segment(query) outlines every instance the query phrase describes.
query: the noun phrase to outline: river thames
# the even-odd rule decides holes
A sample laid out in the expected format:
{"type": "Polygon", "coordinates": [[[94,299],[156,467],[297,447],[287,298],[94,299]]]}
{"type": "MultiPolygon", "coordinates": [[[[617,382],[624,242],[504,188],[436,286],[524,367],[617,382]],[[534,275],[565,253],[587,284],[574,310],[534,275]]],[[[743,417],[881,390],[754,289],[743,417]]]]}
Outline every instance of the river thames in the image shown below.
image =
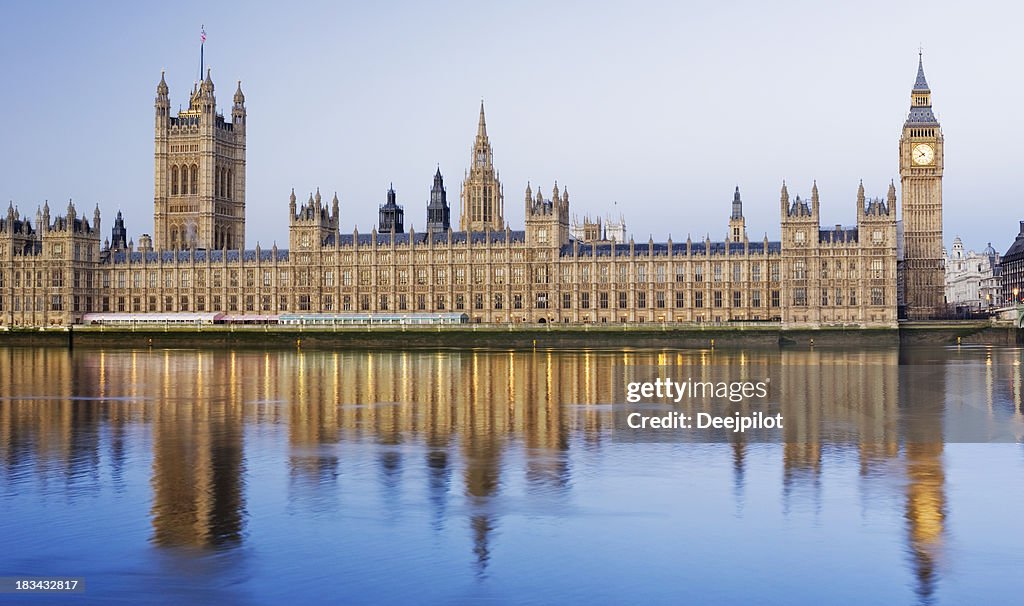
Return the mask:
{"type": "MultiPolygon", "coordinates": [[[[305,351],[0,349],[0,577],[82,578],[86,590],[77,594],[0,595],[2,603],[339,603],[966,604],[1018,602],[1024,558],[1024,423],[1020,349],[993,346],[908,349],[713,351],[305,351]],[[700,432],[633,431],[622,422],[628,384],[656,376],[766,382],[766,399],[725,406],[782,415],[783,428],[700,432]]],[[[707,408],[704,401],[649,405],[688,414],[707,408]]]]}

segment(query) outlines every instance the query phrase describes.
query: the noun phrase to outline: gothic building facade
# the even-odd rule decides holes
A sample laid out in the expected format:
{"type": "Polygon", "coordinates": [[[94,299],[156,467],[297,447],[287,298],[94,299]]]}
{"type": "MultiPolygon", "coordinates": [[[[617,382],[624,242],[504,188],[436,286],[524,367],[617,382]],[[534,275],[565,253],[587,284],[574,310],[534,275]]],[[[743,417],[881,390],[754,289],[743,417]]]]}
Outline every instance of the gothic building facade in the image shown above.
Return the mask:
{"type": "MultiPolygon", "coordinates": [[[[459,230],[453,230],[440,168],[434,176],[424,233],[406,230],[392,189],[380,211],[379,227],[367,233],[343,228],[336,193],[328,208],[318,190],[299,206],[294,190],[289,197],[289,249],[245,249],[245,106],[240,88],[235,92],[231,123],[216,113],[210,74],[193,92],[188,109],[170,117],[166,83],[161,76],[156,101],[155,235],[122,244],[125,231],[121,221],[110,245],[101,245],[99,209],[88,223],[70,203],[65,216],[51,217],[45,204],[34,223],[10,206],[0,225],[0,324],[7,326],[67,325],[81,322],[87,312],[168,314],[214,312],[235,316],[263,316],[285,313],[463,312],[474,323],[694,323],[775,321],[789,327],[854,326],[894,327],[897,320],[897,193],[893,182],[883,198],[867,198],[862,184],[848,201],[857,223],[824,227],[819,221],[821,198],[815,183],[808,197],[792,196],[784,183],[780,194],[780,241],[749,239],[739,188],[732,194],[725,240],[696,239],[637,242],[623,237],[595,239],[572,237],[568,189],[555,184],[548,195],[527,185],[523,199],[525,228],[512,230],[504,218],[503,191],[494,163],[482,108],[462,189],[459,230]]],[[[931,271],[941,267],[941,184],[942,140],[920,69],[911,111],[899,148],[905,217],[907,299],[917,315],[933,306],[931,271]]]]}

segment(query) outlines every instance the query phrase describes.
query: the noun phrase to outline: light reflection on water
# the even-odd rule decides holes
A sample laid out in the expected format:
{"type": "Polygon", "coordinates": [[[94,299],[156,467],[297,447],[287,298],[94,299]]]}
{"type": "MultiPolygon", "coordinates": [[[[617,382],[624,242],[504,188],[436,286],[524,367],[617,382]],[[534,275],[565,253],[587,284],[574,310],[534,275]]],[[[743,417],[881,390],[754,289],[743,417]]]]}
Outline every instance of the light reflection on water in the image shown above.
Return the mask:
{"type": "Polygon", "coordinates": [[[956,444],[962,426],[1018,430],[1022,420],[1019,349],[962,349],[812,351],[386,352],[81,351],[0,349],[0,575],[86,576],[88,592],[81,596],[33,597],[33,604],[74,600],[173,603],[314,601],[437,602],[504,602],[925,603],[1011,602],[1011,580],[1023,564],[1016,541],[1024,527],[1016,514],[1024,503],[1020,443],[956,444]],[[673,376],[718,372],[736,379],[769,376],[787,424],[781,444],[754,434],[723,434],[717,443],[632,439],[613,426],[626,381],[657,365],[673,376]]]}

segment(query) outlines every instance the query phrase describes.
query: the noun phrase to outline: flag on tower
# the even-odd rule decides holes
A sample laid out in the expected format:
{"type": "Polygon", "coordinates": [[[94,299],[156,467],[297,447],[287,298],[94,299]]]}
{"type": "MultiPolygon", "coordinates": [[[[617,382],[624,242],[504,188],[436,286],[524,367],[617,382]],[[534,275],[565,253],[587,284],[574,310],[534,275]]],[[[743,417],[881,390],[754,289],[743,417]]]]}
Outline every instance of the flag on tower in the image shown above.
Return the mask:
{"type": "Polygon", "coordinates": [[[205,25],[201,26],[201,43],[205,43],[206,38],[205,25]]]}

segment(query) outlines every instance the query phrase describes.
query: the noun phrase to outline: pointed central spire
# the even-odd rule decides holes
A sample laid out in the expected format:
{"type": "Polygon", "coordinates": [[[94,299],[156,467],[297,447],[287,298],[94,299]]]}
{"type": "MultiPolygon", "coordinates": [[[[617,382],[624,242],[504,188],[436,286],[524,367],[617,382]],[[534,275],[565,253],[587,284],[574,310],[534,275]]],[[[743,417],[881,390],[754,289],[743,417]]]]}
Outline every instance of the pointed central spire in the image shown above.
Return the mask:
{"type": "Polygon", "coordinates": [[[157,91],[158,95],[162,96],[166,96],[169,91],[167,84],[165,80],[165,74],[164,70],[161,70],[161,77],[157,87],[157,91]]]}
{"type": "Polygon", "coordinates": [[[928,125],[930,126],[939,125],[932,108],[931,92],[924,73],[923,66],[923,54],[919,49],[919,64],[915,83],[911,95],[911,106],[906,125],[928,125]]]}
{"type": "Polygon", "coordinates": [[[483,99],[481,99],[480,110],[479,122],[478,127],[478,132],[477,136],[483,138],[487,138],[486,125],[485,118],[484,105],[483,99]]]}
{"type": "Polygon", "coordinates": [[[915,92],[919,91],[924,92],[930,90],[924,74],[923,65],[923,51],[919,49],[919,64],[915,84],[913,89],[915,92]]]}

